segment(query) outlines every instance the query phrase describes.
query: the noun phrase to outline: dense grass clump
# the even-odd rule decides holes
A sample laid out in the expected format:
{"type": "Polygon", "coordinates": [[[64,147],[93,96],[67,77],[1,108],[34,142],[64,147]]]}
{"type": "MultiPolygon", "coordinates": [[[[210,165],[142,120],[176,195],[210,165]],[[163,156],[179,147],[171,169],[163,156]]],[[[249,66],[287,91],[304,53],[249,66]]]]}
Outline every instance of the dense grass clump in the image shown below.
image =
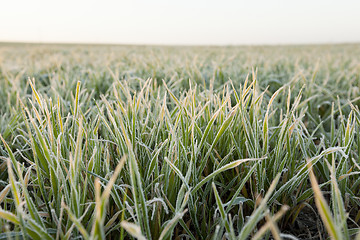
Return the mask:
{"type": "Polygon", "coordinates": [[[252,47],[169,47],[34,45],[1,44],[0,50],[0,239],[250,239],[327,239],[359,239],[360,209],[360,110],[360,45],[252,47]]]}

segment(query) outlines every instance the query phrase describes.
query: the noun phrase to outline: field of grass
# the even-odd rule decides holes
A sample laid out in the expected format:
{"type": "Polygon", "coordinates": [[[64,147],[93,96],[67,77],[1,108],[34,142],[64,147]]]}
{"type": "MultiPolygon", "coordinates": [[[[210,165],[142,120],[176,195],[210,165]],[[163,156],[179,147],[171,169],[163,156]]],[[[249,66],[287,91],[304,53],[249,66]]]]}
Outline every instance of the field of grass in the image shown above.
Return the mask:
{"type": "Polygon", "coordinates": [[[44,45],[8,44],[2,43],[0,50],[0,239],[251,239],[360,239],[360,150],[360,45],[284,46],[260,47],[166,47],[87,45],[44,45]]]}

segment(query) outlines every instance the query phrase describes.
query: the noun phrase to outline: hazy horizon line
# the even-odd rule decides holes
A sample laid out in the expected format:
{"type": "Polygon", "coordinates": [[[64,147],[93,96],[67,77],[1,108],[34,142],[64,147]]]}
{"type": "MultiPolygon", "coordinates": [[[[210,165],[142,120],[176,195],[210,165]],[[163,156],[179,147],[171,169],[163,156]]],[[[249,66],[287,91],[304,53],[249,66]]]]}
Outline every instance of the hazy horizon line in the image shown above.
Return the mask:
{"type": "Polygon", "coordinates": [[[360,44],[360,41],[355,41],[329,42],[310,42],[288,43],[253,43],[231,44],[176,44],[170,43],[172,44],[160,43],[132,43],[110,42],[91,42],[69,41],[60,41],[58,42],[52,41],[7,41],[0,40],[0,44],[19,44],[42,45],[96,45],[103,46],[101,45],[124,46],[155,46],[178,47],[230,47],[253,46],[302,46],[325,45],[353,45],[360,44]]]}

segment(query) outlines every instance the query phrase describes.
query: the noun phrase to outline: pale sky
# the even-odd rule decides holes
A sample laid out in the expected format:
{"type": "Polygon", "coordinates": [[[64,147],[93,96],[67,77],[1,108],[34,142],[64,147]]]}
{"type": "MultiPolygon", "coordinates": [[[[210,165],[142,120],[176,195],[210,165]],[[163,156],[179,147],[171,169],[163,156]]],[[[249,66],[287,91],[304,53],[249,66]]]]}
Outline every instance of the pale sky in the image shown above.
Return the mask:
{"type": "Polygon", "coordinates": [[[0,0],[0,41],[53,42],[115,43],[124,44],[157,44],[180,45],[227,45],[250,44],[288,44],[360,42],[360,0],[302,0],[298,1],[284,0],[224,0],[220,1],[202,0],[180,0],[176,1],[156,0],[151,1],[139,0],[127,1],[97,0],[64,0],[60,1],[44,0],[0,0]]]}

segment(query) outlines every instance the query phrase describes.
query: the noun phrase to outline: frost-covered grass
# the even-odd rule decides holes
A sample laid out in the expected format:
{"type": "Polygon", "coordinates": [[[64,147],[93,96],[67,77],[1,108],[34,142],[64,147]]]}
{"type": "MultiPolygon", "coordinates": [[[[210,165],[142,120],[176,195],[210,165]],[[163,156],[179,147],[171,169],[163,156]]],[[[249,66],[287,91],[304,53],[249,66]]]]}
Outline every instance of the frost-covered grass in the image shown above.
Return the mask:
{"type": "Polygon", "coordinates": [[[360,225],[360,110],[360,45],[251,47],[160,47],[40,45],[0,44],[0,238],[2,239],[128,239],[132,236],[139,239],[253,239],[310,238],[355,239],[360,225]]]}

